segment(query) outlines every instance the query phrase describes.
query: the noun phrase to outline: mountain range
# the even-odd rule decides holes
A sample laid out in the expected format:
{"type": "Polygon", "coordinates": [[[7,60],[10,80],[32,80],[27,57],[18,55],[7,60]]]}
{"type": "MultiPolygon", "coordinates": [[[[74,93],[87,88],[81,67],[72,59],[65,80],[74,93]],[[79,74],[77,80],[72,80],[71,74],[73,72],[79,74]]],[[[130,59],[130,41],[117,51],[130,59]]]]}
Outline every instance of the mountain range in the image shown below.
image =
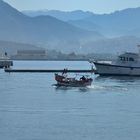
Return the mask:
{"type": "MultiPolygon", "coordinates": [[[[104,34],[104,35],[111,36],[116,36],[129,35],[133,35],[140,36],[140,33],[137,32],[140,30],[140,18],[139,20],[140,14],[140,8],[131,8],[120,11],[117,11],[113,13],[109,14],[99,15],[93,15],[79,21],[77,21],[77,26],[79,22],[85,22],[85,21],[89,23],[93,23],[93,27],[95,23],[95,25],[99,25],[97,26],[101,28],[97,28],[97,31],[104,34]]],[[[76,25],[76,21],[74,21],[74,25],[76,25]]],[[[73,23],[73,21],[69,22],[72,23],[73,23]]],[[[88,27],[88,24],[87,25],[88,27]]]]}
{"type": "Polygon", "coordinates": [[[69,12],[64,12],[56,10],[37,11],[23,11],[26,15],[33,16],[39,15],[41,14],[45,15],[49,15],[64,21],[66,21],[71,24],[77,27],[91,31],[95,31],[100,32],[100,33],[110,37],[114,36],[131,35],[135,35],[140,36],[140,18],[139,20],[140,14],[140,7],[136,8],[130,8],[119,11],[116,11],[112,13],[108,14],[97,14],[90,12],[86,11],[88,12],[80,11],[80,10],[69,12]]]}
{"type": "Polygon", "coordinates": [[[40,10],[36,11],[30,10],[26,10],[21,12],[28,16],[34,17],[42,15],[46,15],[44,16],[48,15],[54,17],[63,21],[76,20],[84,19],[85,18],[93,15],[93,13],[88,11],[87,12],[81,11],[83,10],[68,11],[51,10],[40,10]]]}
{"type": "Polygon", "coordinates": [[[3,40],[13,41],[25,43],[37,44],[41,45],[46,46],[49,48],[56,49],[60,49],[61,45],[62,46],[64,50],[70,50],[72,49],[71,45],[74,48],[78,48],[79,44],[90,40],[94,40],[102,38],[103,36],[99,33],[78,28],[68,23],[55,18],[50,16],[46,16],[30,17],[25,15],[1,0],[0,1],[0,20],[1,18],[0,22],[0,39],[3,40]]]}
{"type": "MultiPolygon", "coordinates": [[[[90,12],[85,12],[80,10],[69,12],[65,12],[56,10],[48,11],[25,11],[21,12],[12,7],[8,4],[1,0],[0,1],[0,40],[11,42],[18,42],[24,44],[33,44],[33,46],[28,45],[27,46],[32,48],[36,46],[38,47],[42,47],[46,49],[59,50],[63,52],[89,53],[111,53],[120,52],[125,50],[132,51],[137,51],[133,48],[140,42],[140,18],[139,20],[140,12],[140,8],[135,8],[127,9],[109,14],[103,14],[101,15],[90,12]]],[[[28,48],[23,46],[23,50],[28,48]]]]}

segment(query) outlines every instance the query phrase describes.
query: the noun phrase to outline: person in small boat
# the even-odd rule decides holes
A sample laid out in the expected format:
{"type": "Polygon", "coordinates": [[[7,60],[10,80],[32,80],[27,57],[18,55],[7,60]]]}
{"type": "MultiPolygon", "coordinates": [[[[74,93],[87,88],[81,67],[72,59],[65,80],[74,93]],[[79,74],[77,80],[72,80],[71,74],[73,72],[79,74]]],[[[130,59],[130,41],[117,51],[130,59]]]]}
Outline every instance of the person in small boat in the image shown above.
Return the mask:
{"type": "Polygon", "coordinates": [[[87,79],[85,78],[87,77],[83,76],[79,79],[85,81],[87,79]]]}
{"type": "Polygon", "coordinates": [[[64,68],[63,73],[62,71],[62,76],[66,77],[67,75],[67,69],[64,68]]]}

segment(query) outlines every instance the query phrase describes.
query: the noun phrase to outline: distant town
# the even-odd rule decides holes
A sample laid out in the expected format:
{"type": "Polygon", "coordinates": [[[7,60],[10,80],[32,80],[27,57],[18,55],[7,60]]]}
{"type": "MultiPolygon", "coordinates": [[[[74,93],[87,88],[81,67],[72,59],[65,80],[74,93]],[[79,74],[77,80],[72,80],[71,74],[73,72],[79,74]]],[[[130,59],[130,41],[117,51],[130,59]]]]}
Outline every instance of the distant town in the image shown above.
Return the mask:
{"type": "Polygon", "coordinates": [[[75,52],[69,53],[63,53],[59,51],[60,52],[58,52],[54,50],[50,51],[44,50],[18,50],[16,54],[11,55],[6,52],[0,56],[7,57],[12,60],[57,60],[55,61],[60,60],[58,61],[63,60],[74,60],[79,61],[77,60],[82,61],[80,60],[84,61],[88,61],[89,59],[100,60],[111,60],[115,58],[116,58],[116,56],[111,54],[96,54],[98,53],[94,54],[95,53],[87,54],[76,54],[75,52]]]}

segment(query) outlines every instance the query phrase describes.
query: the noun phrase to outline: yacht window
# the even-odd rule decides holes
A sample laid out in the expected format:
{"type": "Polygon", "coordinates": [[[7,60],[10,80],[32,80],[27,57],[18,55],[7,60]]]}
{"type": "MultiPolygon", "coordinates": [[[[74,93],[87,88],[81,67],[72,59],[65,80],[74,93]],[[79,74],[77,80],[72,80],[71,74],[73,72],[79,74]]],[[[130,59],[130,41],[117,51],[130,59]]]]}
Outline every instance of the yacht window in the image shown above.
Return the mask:
{"type": "Polygon", "coordinates": [[[124,57],[120,57],[120,60],[123,61],[130,61],[129,58],[124,57]]]}
{"type": "Polygon", "coordinates": [[[122,61],[125,61],[125,57],[122,57],[122,61]]]}
{"type": "Polygon", "coordinates": [[[134,61],[134,58],[129,58],[129,61],[134,61]]]}

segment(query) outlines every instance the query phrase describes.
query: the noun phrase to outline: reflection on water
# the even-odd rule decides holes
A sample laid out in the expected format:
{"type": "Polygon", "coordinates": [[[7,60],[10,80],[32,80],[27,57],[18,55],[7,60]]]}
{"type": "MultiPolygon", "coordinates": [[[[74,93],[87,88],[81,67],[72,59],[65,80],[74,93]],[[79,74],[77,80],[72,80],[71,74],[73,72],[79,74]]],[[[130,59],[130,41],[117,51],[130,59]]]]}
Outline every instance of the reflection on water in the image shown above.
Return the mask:
{"type": "Polygon", "coordinates": [[[89,91],[89,87],[75,87],[61,86],[52,86],[55,88],[56,92],[59,91],[68,91],[66,90],[73,91],[78,91],[82,93],[83,92],[88,92],[89,91]]]}
{"type": "Polygon", "coordinates": [[[57,90],[55,91],[60,90],[65,90],[63,91],[68,90],[72,90],[73,88],[74,87],[62,86],[55,86],[53,87],[57,90]]]}

